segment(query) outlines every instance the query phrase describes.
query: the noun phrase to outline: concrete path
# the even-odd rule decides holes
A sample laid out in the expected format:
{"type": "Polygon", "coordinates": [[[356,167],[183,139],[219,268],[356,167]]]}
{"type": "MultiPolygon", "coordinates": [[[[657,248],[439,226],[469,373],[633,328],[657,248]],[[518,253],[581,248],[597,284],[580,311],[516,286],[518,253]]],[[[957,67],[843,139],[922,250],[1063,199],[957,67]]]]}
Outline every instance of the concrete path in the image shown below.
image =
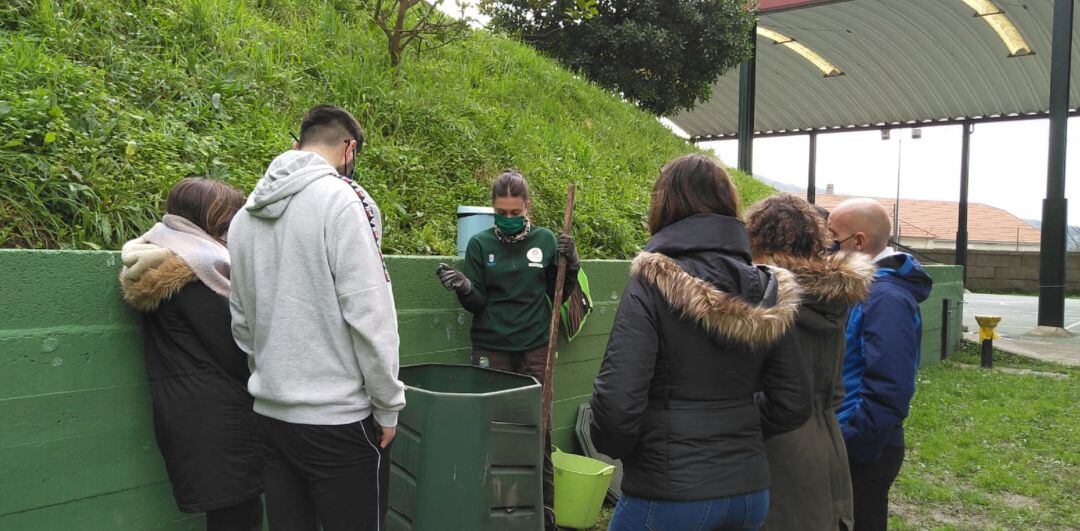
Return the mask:
{"type": "Polygon", "coordinates": [[[964,324],[970,332],[964,336],[977,341],[978,326],[974,319],[974,315],[994,315],[1003,317],[997,329],[1001,338],[995,341],[995,346],[1001,350],[1028,357],[1080,367],[1080,299],[1066,299],[1065,316],[1065,328],[1078,335],[1070,339],[1027,336],[1037,325],[1038,299],[1032,296],[1004,295],[965,293],[964,324]]]}

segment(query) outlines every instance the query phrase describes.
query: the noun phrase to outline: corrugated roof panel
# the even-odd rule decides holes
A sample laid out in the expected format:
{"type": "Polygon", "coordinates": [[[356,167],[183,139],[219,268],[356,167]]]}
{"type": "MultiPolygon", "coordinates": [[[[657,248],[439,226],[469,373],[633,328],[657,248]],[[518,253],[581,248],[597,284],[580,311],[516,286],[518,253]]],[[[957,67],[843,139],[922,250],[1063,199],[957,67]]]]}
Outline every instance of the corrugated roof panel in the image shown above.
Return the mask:
{"type": "MultiPolygon", "coordinates": [[[[846,75],[826,78],[814,66],[790,50],[762,37],[758,39],[756,130],[760,132],[817,129],[1017,114],[1044,113],[1048,111],[1052,0],[997,2],[1037,54],[1013,59],[995,31],[961,0],[851,0],[760,15],[759,24],[794,38],[834,63],[846,75]]],[[[738,118],[738,73],[737,68],[716,81],[712,98],[691,111],[672,116],[672,121],[693,137],[736,135],[738,118]]],[[[1071,108],[1080,106],[1080,38],[1074,38],[1071,108]]]]}

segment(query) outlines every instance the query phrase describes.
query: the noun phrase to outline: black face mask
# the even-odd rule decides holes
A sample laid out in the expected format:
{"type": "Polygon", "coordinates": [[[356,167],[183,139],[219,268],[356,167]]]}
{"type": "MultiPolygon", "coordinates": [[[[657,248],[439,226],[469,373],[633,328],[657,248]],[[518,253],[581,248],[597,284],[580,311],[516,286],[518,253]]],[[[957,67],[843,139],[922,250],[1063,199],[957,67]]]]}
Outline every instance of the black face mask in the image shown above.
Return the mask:
{"type": "MultiPolygon", "coordinates": [[[[356,161],[358,154],[358,149],[353,151],[353,155],[351,163],[350,162],[346,162],[341,175],[352,180],[355,173],[356,161]]],[[[299,146],[300,140],[294,133],[290,132],[290,135],[299,146]]],[[[348,145],[351,140],[345,140],[344,142],[346,146],[346,159],[348,159],[348,153],[347,155],[348,145]]]]}
{"type": "Polygon", "coordinates": [[[841,245],[855,236],[855,233],[843,240],[838,240],[834,239],[832,245],[829,247],[828,252],[830,254],[834,254],[840,251],[841,245]]]}
{"type": "Polygon", "coordinates": [[[356,163],[356,158],[358,154],[357,150],[353,150],[353,156],[351,162],[348,161],[348,145],[350,141],[346,139],[345,143],[346,147],[346,159],[344,171],[342,175],[349,179],[353,179],[355,173],[356,163]]]}

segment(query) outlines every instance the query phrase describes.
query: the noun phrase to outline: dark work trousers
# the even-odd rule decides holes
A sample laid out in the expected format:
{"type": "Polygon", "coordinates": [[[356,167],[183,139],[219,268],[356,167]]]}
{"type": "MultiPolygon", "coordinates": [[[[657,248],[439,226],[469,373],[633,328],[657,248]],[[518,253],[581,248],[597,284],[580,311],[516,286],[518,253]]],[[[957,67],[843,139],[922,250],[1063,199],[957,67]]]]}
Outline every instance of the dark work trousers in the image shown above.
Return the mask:
{"type": "MultiPolygon", "coordinates": [[[[486,357],[490,368],[534,377],[543,385],[545,373],[547,352],[547,344],[534,350],[523,353],[512,353],[492,351],[473,350],[471,362],[475,365],[480,365],[481,357],[486,357]]],[[[542,486],[544,510],[545,529],[549,531],[555,529],[554,497],[554,474],[551,456],[552,451],[550,421],[549,416],[548,429],[544,435],[543,448],[542,486]]]]}
{"type": "Polygon", "coordinates": [[[321,523],[323,531],[382,531],[388,506],[390,448],[380,449],[372,415],[360,422],[343,425],[306,425],[289,423],[256,414],[259,442],[259,452],[265,461],[265,486],[270,531],[317,531],[321,523]]]}
{"type": "Polygon", "coordinates": [[[236,505],[206,512],[206,531],[259,531],[262,527],[263,505],[261,496],[256,496],[250,500],[236,505]]]}
{"type": "Polygon", "coordinates": [[[854,499],[854,531],[886,531],[888,523],[888,499],[889,491],[900,471],[905,452],[904,447],[886,446],[877,460],[857,463],[850,459],[854,452],[848,451],[854,499]]]}

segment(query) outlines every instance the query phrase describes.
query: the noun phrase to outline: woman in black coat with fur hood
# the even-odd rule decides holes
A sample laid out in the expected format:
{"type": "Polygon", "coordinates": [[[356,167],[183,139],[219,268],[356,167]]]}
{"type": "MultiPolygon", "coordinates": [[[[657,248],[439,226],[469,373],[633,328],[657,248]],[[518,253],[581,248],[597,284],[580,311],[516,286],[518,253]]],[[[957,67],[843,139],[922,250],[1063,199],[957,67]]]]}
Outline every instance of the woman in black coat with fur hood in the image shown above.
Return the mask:
{"type": "Polygon", "coordinates": [[[845,444],[835,411],[843,400],[845,391],[842,373],[845,351],[845,331],[849,307],[868,296],[875,268],[868,258],[860,254],[827,252],[826,241],[831,243],[824,216],[802,198],[789,194],[782,194],[765,199],[756,205],[747,216],[747,229],[755,262],[785,268],[795,275],[803,289],[803,300],[796,319],[795,335],[809,372],[813,394],[813,413],[809,421],[797,430],[771,438],[767,444],[772,480],[772,505],[764,528],[771,530],[822,530],[853,529],[853,504],[852,487],[845,444]]]}
{"type": "Polygon", "coordinates": [[[764,437],[799,428],[811,413],[807,375],[791,332],[800,303],[800,292],[793,275],[781,269],[752,265],[745,227],[737,217],[739,201],[733,183],[719,163],[701,155],[687,155],[665,165],[656,184],[648,221],[652,236],[644,252],[635,259],[595,386],[591,435],[598,450],[624,463],[623,491],[611,523],[611,530],[753,529],[761,526],[768,509],[770,479],[764,437]]]}
{"type": "Polygon", "coordinates": [[[122,253],[124,266],[120,278],[125,300],[143,314],[145,362],[153,405],[155,436],[181,512],[207,513],[207,530],[249,531],[262,528],[262,462],[255,449],[253,400],[247,391],[248,369],[247,358],[233,340],[228,299],[230,263],[224,239],[233,216],[245,202],[242,194],[222,182],[188,177],[172,188],[166,200],[166,216],[143,236],[126,244],[122,253]]]}

